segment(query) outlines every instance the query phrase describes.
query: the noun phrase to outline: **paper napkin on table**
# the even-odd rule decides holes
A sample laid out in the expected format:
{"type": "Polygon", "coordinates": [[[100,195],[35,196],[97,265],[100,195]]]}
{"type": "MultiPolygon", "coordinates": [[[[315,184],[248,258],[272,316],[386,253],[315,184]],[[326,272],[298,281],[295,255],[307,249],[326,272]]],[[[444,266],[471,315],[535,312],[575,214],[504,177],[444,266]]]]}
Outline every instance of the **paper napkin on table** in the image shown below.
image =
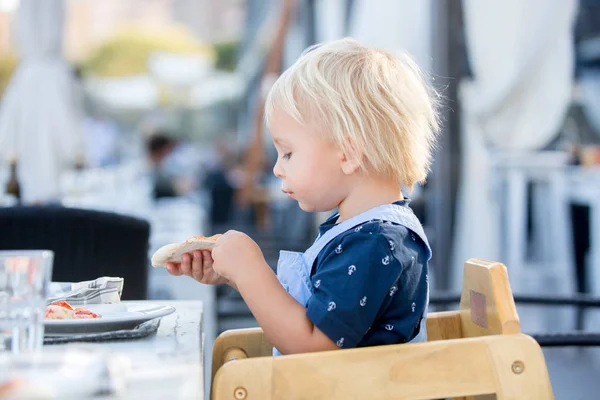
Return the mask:
{"type": "Polygon", "coordinates": [[[49,288],[49,294],[48,303],[52,303],[58,301],[66,301],[73,305],[96,304],[118,304],[120,301],[124,283],[124,279],[119,277],[101,277],[94,280],[79,282],[51,282],[49,288]]]}

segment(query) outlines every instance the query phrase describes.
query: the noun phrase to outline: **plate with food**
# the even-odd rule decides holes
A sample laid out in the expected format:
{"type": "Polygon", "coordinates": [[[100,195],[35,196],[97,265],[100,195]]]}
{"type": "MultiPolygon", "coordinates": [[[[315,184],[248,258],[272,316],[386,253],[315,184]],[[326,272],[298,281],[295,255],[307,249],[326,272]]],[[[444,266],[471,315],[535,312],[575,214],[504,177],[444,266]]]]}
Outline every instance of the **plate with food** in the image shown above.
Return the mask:
{"type": "Polygon", "coordinates": [[[200,236],[194,236],[183,242],[168,244],[160,248],[152,255],[151,260],[152,265],[155,267],[165,266],[169,262],[181,262],[181,256],[186,253],[190,253],[196,250],[212,250],[217,240],[222,234],[218,234],[210,237],[200,236]]]}
{"type": "Polygon", "coordinates": [[[174,312],[175,307],[152,303],[139,303],[131,302],[115,304],[91,304],[83,306],[74,306],[65,301],[60,301],[48,305],[45,310],[44,323],[46,336],[56,336],[75,335],[91,333],[98,333],[133,329],[142,323],[153,319],[163,317],[174,312]]]}

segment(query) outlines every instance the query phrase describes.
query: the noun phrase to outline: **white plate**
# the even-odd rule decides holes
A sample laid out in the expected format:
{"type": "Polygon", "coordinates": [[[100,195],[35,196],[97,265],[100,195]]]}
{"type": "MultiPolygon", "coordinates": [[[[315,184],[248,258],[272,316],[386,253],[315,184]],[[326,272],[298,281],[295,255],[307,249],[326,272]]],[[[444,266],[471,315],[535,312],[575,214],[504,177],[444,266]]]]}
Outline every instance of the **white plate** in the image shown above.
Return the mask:
{"type": "Polygon", "coordinates": [[[133,329],[140,324],[144,322],[171,314],[175,311],[175,307],[150,303],[122,303],[118,304],[85,305],[85,307],[101,316],[100,318],[92,319],[50,320],[44,320],[45,336],[59,336],[79,334],[109,332],[120,330],[128,330],[133,329]]]}

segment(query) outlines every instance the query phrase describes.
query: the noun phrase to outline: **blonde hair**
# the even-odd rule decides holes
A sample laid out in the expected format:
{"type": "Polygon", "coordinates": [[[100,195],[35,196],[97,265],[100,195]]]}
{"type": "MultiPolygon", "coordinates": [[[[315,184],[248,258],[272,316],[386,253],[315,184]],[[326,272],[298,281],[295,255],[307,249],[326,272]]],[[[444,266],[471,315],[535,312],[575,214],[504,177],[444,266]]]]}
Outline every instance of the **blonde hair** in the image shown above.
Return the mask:
{"type": "Polygon", "coordinates": [[[416,63],[406,54],[395,56],[384,50],[368,47],[351,38],[346,38],[309,48],[297,61],[278,78],[267,95],[265,109],[265,118],[268,126],[275,108],[285,112],[301,124],[310,123],[333,140],[346,154],[359,160],[361,169],[367,171],[371,168],[377,172],[397,180],[399,184],[412,188],[414,184],[424,182],[429,171],[434,143],[439,127],[437,111],[437,93],[428,85],[416,63]]]}

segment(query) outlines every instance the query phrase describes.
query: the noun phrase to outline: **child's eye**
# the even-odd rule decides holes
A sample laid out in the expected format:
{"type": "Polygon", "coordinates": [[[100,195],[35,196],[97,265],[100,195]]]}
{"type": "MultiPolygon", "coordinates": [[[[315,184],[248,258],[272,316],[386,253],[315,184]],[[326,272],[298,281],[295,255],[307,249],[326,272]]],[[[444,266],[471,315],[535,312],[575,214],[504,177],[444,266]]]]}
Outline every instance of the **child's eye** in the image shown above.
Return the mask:
{"type": "Polygon", "coordinates": [[[290,152],[291,153],[287,153],[282,156],[282,159],[287,159],[288,161],[291,157],[292,153],[290,152]]]}

